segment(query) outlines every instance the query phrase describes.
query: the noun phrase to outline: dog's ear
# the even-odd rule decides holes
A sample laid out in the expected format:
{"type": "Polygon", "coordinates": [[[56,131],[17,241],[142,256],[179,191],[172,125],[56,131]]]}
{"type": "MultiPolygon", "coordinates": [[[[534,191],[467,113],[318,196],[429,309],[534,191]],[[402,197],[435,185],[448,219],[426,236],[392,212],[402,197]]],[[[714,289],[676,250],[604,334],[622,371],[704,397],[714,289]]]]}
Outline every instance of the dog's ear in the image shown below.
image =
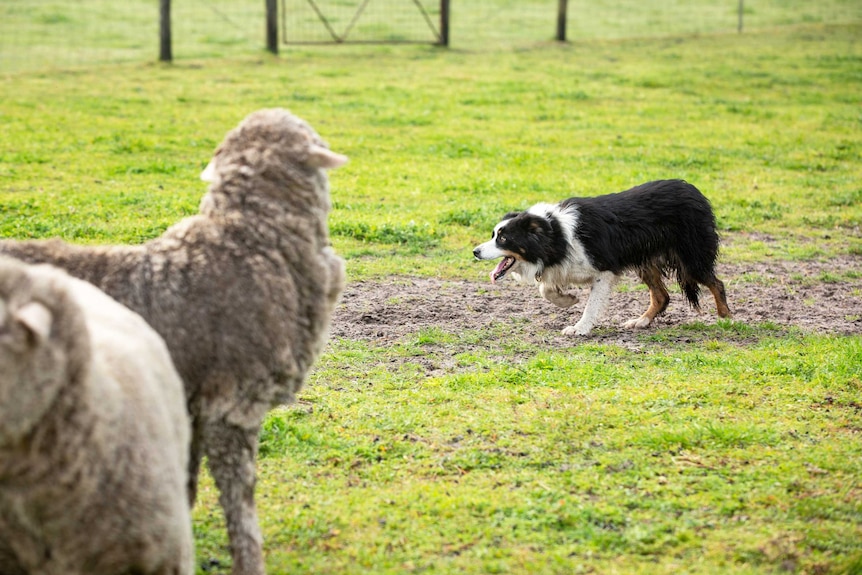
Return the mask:
{"type": "Polygon", "coordinates": [[[551,223],[548,219],[541,217],[533,217],[529,219],[528,231],[531,233],[550,236],[553,232],[553,228],[551,223]]]}
{"type": "Polygon", "coordinates": [[[14,312],[14,319],[24,327],[28,331],[31,343],[47,339],[50,334],[52,323],[52,314],[44,305],[38,302],[29,302],[14,312]]]}
{"type": "Polygon", "coordinates": [[[308,165],[317,168],[332,169],[337,168],[345,164],[348,160],[347,156],[336,153],[322,146],[313,143],[309,145],[308,154],[308,165]]]}

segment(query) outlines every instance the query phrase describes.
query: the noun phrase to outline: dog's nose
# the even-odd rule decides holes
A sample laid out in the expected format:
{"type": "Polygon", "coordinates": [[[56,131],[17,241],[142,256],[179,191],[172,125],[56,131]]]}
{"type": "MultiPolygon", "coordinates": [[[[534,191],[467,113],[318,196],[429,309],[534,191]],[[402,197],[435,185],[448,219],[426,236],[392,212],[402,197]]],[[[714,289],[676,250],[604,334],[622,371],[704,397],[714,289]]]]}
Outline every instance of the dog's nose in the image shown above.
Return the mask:
{"type": "Polygon", "coordinates": [[[480,259],[480,253],[481,251],[479,247],[475,248],[474,247],[473,254],[476,259],[480,259]]]}

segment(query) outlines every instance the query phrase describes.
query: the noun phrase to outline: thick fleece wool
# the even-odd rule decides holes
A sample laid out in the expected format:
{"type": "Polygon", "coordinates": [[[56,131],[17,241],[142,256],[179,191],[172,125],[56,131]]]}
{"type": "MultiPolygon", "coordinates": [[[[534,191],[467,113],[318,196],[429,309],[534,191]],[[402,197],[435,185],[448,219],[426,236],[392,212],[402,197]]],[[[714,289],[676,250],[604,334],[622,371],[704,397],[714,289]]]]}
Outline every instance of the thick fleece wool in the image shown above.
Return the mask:
{"type": "Polygon", "coordinates": [[[139,246],[81,247],[60,241],[0,242],[0,251],[34,262],[51,262],[94,284],[141,315],[164,338],[184,383],[193,429],[190,464],[190,497],[194,500],[199,464],[206,454],[225,511],[233,562],[233,573],[247,575],[263,574],[262,543],[254,502],[255,468],[259,428],[270,407],[292,401],[305,382],[306,374],[326,341],[331,315],[344,287],[344,263],[331,249],[328,235],[329,187],[325,170],[343,165],[347,158],[331,151],[308,124],[282,108],[254,112],[225,137],[201,178],[212,183],[201,203],[200,213],[176,224],[158,238],[139,246]]]}
{"type": "Polygon", "coordinates": [[[194,573],[192,531],[186,492],[190,429],[183,399],[183,387],[162,339],[138,316],[91,285],[50,266],[30,266],[6,257],[0,259],[0,575],[115,575],[119,573],[177,575],[194,573]]]}

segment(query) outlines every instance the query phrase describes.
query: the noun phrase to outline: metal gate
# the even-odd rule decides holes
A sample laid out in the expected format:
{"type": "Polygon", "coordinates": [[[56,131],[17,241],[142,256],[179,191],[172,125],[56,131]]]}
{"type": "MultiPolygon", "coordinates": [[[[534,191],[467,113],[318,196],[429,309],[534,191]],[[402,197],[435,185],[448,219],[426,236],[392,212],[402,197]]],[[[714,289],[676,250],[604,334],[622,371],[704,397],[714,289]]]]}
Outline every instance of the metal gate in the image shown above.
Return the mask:
{"type": "Polygon", "coordinates": [[[281,36],[284,44],[384,43],[421,43],[448,46],[449,0],[281,0],[281,36]]]}

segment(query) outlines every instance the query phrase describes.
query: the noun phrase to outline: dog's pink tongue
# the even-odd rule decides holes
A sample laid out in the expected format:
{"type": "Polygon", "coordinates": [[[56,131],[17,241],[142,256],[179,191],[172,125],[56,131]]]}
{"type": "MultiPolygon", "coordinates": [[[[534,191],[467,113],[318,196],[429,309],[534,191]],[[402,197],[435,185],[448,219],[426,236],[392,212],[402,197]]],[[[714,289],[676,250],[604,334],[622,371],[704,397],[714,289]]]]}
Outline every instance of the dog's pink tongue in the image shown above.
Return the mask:
{"type": "Polygon", "coordinates": [[[489,275],[492,283],[496,283],[497,279],[504,269],[506,267],[507,259],[503,258],[497,265],[493,271],[491,271],[489,275]]]}

